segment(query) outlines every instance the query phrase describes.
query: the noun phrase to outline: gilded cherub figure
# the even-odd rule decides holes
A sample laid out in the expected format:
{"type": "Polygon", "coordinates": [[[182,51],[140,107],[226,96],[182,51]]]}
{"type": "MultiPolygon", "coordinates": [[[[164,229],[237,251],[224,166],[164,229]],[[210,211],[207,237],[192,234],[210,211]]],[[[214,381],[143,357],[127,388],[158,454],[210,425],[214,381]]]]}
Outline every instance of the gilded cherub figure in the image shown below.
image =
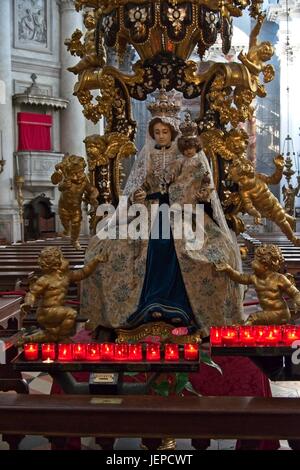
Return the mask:
{"type": "Polygon", "coordinates": [[[242,203],[242,209],[255,218],[255,223],[260,225],[262,217],[266,217],[275,223],[282,231],[292,243],[299,247],[300,241],[294,234],[295,218],[286,213],[277,199],[268,188],[268,184],[278,184],[282,178],[284,163],[284,157],[279,155],[273,159],[276,169],[271,177],[264,174],[256,173],[252,162],[244,158],[239,158],[233,161],[229,167],[228,174],[229,178],[239,186],[239,196],[242,203]]]}
{"type": "Polygon", "coordinates": [[[284,207],[286,212],[290,215],[294,217],[295,215],[295,199],[298,195],[300,190],[300,176],[297,176],[297,186],[295,187],[289,182],[287,187],[283,184],[282,190],[284,207]]]}
{"type": "Polygon", "coordinates": [[[245,54],[242,50],[237,58],[246,66],[250,73],[253,81],[253,90],[260,97],[266,97],[266,92],[264,86],[259,81],[259,74],[263,73],[265,83],[269,82],[274,79],[275,74],[274,67],[270,64],[267,65],[264,63],[270,60],[274,53],[274,49],[272,45],[269,41],[265,41],[258,43],[257,39],[266,15],[260,13],[257,18],[257,22],[250,35],[249,46],[249,51],[245,54]]]}
{"type": "Polygon", "coordinates": [[[82,211],[81,206],[83,201],[91,205],[91,212],[95,212],[98,205],[98,191],[90,182],[85,172],[86,163],[83,157],[72,155],[66,155],[61,162],[55,166],[56,171],[52,175],[51,179],[53,184],[59,184],[58,188],[61,193],[59,201],[59,216],[64,229],[63,236],[67,237],[71,235],[71,242],[76,249],[80,249],[79,239],[82,217],[82,211]]]}
{"type": "Polygon", "coordinates": [[[99,262],[106,262],[106,256],[102,253],[98,255],[82,269],[71,271],[69,268],[69,263],[64,257],[60,249],[56,247],[46,247],[41,252],[38,261],[42,275],[32,283],[21,307],[22,315],[26,315],[35,304],[38,299],[41,299],[37,309],[37,320],[42,329],[31,335],[23,336],[20,341],[20,344],[27,342],[51,342],[68,341],[74,332],[76,316],[76,312],[73,308],[65,306],[65,300],[68,290],[69,284],[73,282],[78,282],[88,277],[95,269],[99,262]]]}
{"type": "Polygon", "coordinates": [[[216,270],[220,272],[226,272],[231,279],[237,283],[248,285],[254,285],[262,311],[258,311],[250,315],[246,321],[246,325],[253,325],[284,324],[289,322],[291,315],[289,308],[284,298],[286,295],[292,299],[296,308],[300,308],[300,293],[288,276],[278,272],[284,263],[284,259],[281,250],[278,246],[265,244],[258,247],[255,251],[255,255],[252,264],[254,274],[243,274],[233,269],[229,264],[221,263],[216,265],[216,270]]]}
{"type": "MultiPolygon", "coordinates": [[[[106,63],[106,52],[102,36],[99,40],[98,47],[97,49],[96,42],[96,20],[95,15],[93,11],[88,11],[84,16],[84,24],[87,30],[85,34],[83,46],[79,40],[81,36],[77,39],[78,47],[80,54],[81,59],[79,63],[67,69],[75,74],[81,74],[85,70],[89,68],[103,67],[106,63]]],[[[77,31],[78,36],[78,31],[80,30],[76,30],[71,39],[67,39],[65,42],[72,54],[72,40],[74,35],[77,31]]]]}

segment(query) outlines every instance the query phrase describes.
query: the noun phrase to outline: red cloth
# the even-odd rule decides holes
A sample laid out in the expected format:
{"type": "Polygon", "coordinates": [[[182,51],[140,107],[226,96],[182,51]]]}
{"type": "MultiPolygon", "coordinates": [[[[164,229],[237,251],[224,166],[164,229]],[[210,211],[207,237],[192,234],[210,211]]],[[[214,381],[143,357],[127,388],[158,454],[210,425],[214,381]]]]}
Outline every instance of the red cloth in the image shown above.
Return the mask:
{"type": "MultiPolygon", "coordinates": [[[[207,396],[235,396],[272,397],[271,390],[268,378],[259,369],[248,357],[235,357],[225,356],[223,357],[216,357],[212,359],[220,365],[223,373],[222,375],[215,369],[202,363],[199,372],[190,374],[190,380],[195,390],[201,394],[207,396]]],[[[278,440],[262,440],[258,441],[253,441],[256,450],[277,450],[280,446],[278,440]]],[[[91,342],[90,334],[86,330],[81,330],[74,339],[79,342],[91,342]]],[[[75,448],[80,448],[80,441],[77,437],[67,440],[66,450],[72,450],[75,448]]],[[[78,382],[83,382],[88,381],[89,373],[84,372],[82,373],[78,372],[73,374],[78,382]]],[[[58,383],[54,382],[52,387],[51,394],[59,394],[63,393],[58,383]]],[[[245,448],[251,441],[238,440],[236,447],[237,450],[245,448]]]]}
{"type": "Polygon", "coordinates": [[[19,129],[19,136],[18,151],[52,151],[51,138],[52,116],[48,115],[32,113],[28,113],[20,112],[17,116],[18,123],[19,129]]]}
{"type": "MultiPolygon", "coordinates": [[[[220,365],[223,373],[222,375],[214,368],[201,363],[199,372],[190,374],[190,380],[195,390],[205,396],[239,396],[262,397],[271,397],[272,395],[269,380],[253,362],[248,357],[230,356],[220,356],[218,357],[213,357],[214,362],[220,365]]],[[[280,445],[278,440],[261,440],[256,442],[256,450],[277,450],[280,445]]],[[[251,441],[238,440],[236,448],[238,450],[244,448],[243,444],[251,441]]]]}

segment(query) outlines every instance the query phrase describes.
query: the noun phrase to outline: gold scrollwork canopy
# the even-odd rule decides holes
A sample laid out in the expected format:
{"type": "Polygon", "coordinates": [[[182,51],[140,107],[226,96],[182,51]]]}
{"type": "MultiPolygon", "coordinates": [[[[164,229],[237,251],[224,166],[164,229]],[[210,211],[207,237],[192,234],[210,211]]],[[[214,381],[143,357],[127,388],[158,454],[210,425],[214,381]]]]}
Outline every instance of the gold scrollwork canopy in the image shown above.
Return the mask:
{"type": "Polygon", "coordinates": [[[131,113],[131,99],[144,100],[157,89],[178,90],[187,99],[200,97],[199,115],[196,120],[203,147],[212,164],[215,181],[228,222],[238,234],[244,229],[239,213],[245,211],[238,192],[238,185],[229,180],[230,168],[235,160],[244,157],[248,142],[248,134],[236,129],[251,118],[253,113],[252,101],[256,96],[263,97],[267,95],[264,85],[274,78],[274,68],[268,63],[274,52],[271,43],[258,41],[258,36],[265,17],[261,12],[262,0],[83,0],[77,0],[75,4],[77,11],[83,9],[86,29],[85,37],[78,29],[66,43],[71,54],[80,57],[80,62],[69,70],[78,76],[74,91],[83,107],[84,116],[96,123],[104,116],[106,124],[104,136],[99,136],[100,140],[93,136],[87,137],[86,142],[90,174],[100,193],[99,201],[118,203],[121,161],[136,150],[130,143],[134,140],[136,125],[131,113]],[[250,35],[248,51],[239,53],[239,62],[223,63],[213,63],[203,72],[199,72],[197,64],[188,59],[197,46],[200,59],[221,36],[223,53],[228,53],[231,46],[232,26],[233,17],[241,16],[246,8],[256,23],[250,35]],[[139,59],[132,67],[132,74],[126,74],[116,68],[106,64],[106,52],[108,48],[113,49],[121,57],[129,44],[139,54],[139,59]],[[111,144],[112,134],[114,153],[107,156],[111,144]],[[94,94],[94,90],[100,91],[98,96],[94,94]]]}

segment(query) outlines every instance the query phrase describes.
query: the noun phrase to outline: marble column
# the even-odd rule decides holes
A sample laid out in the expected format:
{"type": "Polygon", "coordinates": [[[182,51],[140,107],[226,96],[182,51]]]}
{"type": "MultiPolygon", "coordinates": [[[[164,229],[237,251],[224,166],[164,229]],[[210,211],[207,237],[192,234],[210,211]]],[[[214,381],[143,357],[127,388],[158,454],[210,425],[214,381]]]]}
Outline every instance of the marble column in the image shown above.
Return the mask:
{"type": "Polygon", "coordinates": [[[0,175],[0,237],[5,238],[9,241],[15,241],[20,238],[18,218],[18,213],[16,209],[15,193],[12,186],[12,181],[14,176],[13,163],[14,142],[13,137],[13,126],[12,87],[11,44],[12,4],[11,0],[1,0],[0,31],[0,82],[1,86],[0,109],[0,128],[2,139],[2,145],[0,142],[0,157],[6,161],[3,172],[0,175]]]}
{"type": "Polygon", "coordinates": [[[78,13],[75,9],[74,4],[74,0],[60,0],[61,24],[61,63],[62,67],[61,78],[61,96],[69,100],[70,102],[66,110],[62,111],[61,118],[61,152],[85,156],[85,148],[83,142],[86,136],[85,119],[82,113],[82,107],[77,99],[73,94],[74,85],[77,81],[77,77],[66,69],[76,64],[80,58],[71,55],[64,44],[64,40],[71,37],[76,28],[83,30],[83,24],[82,13],[78,13]]]}

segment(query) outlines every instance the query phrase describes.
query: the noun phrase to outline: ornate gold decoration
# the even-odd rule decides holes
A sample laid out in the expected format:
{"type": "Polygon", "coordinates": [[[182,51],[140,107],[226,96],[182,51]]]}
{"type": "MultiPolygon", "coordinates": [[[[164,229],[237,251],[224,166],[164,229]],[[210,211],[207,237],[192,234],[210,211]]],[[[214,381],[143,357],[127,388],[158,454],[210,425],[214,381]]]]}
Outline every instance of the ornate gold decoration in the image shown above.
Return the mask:
{"type": "Polygon", "coordinates": [[[69,263],[64,257],[60,249],[55,247],[47,247],[42,250],[38,260],[39,265],[43,275],[33,281],[21,307],[21,311],[24,317],[40,298],[37,310],[37,320],[42,329],[31,335],[23,336],[20,340],[19,344],[23,344],[26,342],[51,342],[70,341],[70,337],[76,332],[74,330],[76,317],[76,312],[73,308],[64,306],[70,282],[78,282],[89,276],[96,268],[99,262],[106,262],[107,256],[102,254],[96,257],[82,269],[73,271],[69,270],[69,263]]]}
{"type": "Polygon", "coordinates": [[[71,242],[76,249],[80,249],[79,239],[82,217],[82,211],[81,207],[83,200],[92,207],[89,215],[94,215],[98,206],[98,199],[97,201],[98,191],[91,183],[85,173],[86,162],[83,157],[72,155],[66,155],[61,162],[55,166],[55,171],[52,175],[51,180],[53,184],[57,185],[61,195],[59,201],[59,216],[64,229],[63,235],[67,237],[71,235],[71,242]]]}
{"type": "MultiPolygon", "coordinates": [[[[92,184],[98,187],[99,195],[99,203],[107,203],[112,202],[111,193],[115,194],[115,197],[119,197],[121,191],[120,187],[122,171],[122,160],[135,154],[137,150],[133,142],[126,135],[116,132],[108,133],[103,136],[97,135],[93,135],[89,136],[84,140],[88,161],[89,174],[92,184]],[[110,179],[110,173],[112,173],[112,177],[110,179]]],[[[99,220],[96,216],[91,223],[91,227],[93,232],[99,220]]]]}
{"type": "Polygon", "coordinates": [[[297,179],[297,186],[294,187],[291,183],[288,183],[287,188],[284,184],[282,188],[283,200],[285,212],[293,217],[295,216],[295,199],[298,195],[300,190],[300,177],[298,174],[297,179]]]}
{"type": "Polygon", "coordinates": [[[258,44],[257,38],[264,20],[265,16],[259,13],[257,20],[257,22],[250,35],[249,49],[246,55],[241,51],[238,57],[241,62],[245,65],[251,74],[252,82],[252,91],[260,97],[265,97],[266,93],[264,85],[259,82],[259,77],[260,73],[263,73],[265,83],[272,81],[275,75],[275,71],[273,65],[266,65],[265,62],[271,59],[274,53],[274,49],[272,45],[268,40],[258,44]]]}
{"type": "Polygon", "coordinates": [[[274,159],[275,171],[271,177],[260,173],[256,174],[252,162],[244,158],[235,159],[231,164],[229,168],[229,178],[239,186],[239,195],[241,203],[241,211],[246,212],[254,217],[256,225],[261,223],[261,217],[265,217],[271,220],[276,224],[292,243],[299,247],[300,241],[294,234],[295,222],[295,218],[286,213],[276,198],[271,192],[268,187],[269,184],[278,184],[282,177],[284,162],[283,156],[279,155],[274,159]]]}
{"type": "Polygon", "coordinates": [[[220,121],[222,125],[230,124],[234,127],[237,127],[240,122],[244,122],[252,118],[253,112],[254,110],[251,104],[255,96],[255,93],[245,86],[236,86],[234,90],[226,85],[226,79],[225,75],[218,74],[214,80],[207,96],[211,104],[210,108],[213,110],[218,112],[220,117],[220,121]]]}
{"type": "Polygon", "coordinates": [[[157,449],[157,450],[161,451],[162,450],[176,450],[176,439],[174,438],[168,437],[162,439],[161,443],[157,449]]]}
{"type": "Polygon", "coordinates": [[[291,216],[295,216],[295,198],[297,197],[300,190],[300,175],[297,176],[297,186],[294,188],[291,182],[291,179],[295,172],[292,167],[293,167],[293,162],[290,156],[287,156],[285,160],[285,168],[283,173],[287,180],[288,186],[283,185],[282,190],[284,206],[286,212],[291,216]]]}
{"type": "Polygon", "coordinates": [[[96,46],[96,16],[93,11],[89,11],[84,16],[84,24],[87,31],[84,38],[84,44],[81,43],[82,34],[80,30],[76,29],[71,38],[65,40],[65,44],[72,55],[76,55],[82,58],[77,65],[68,68],[69,71],[75,74],[80,74],[89,69],[102,68],[106,63],[106,51],[104,47],[103,38],[98,38],[97,47],[96,46]]]}
{"type": "Polygon", "coordinates": [[[260,10],[259,6],[261,2],[246,0],[171,0],[167,1],[161,0],[150,1],[142,0],[135,0],[131,3],[127,0],[90,0],[77,0],[75,4],[77,11],[85,7],[95,8],[99,15],[99,29],[103,32],[107,46],[117,48],[115,50],[124,49],[128,43],[133,45],[143,60],[160,53],[171,52],[185,60],[192,52],[198,42],[201,54],[216,41],[219,32],[223,42],[223,50],[227,52],[230,48],[231,28],[231,17],[241,16],[244,9],[249,7],[251,17],[256,17],[260,10]]]}
{"type": "MultiPolygon", "coordinates": [[[[228,176],[220,171],[219,158],[230,161],[238,156],[239,152],[230,148],[230,140],[234,137],[226,131],[226,126],[230,125],[234,128],[251,118],[253,114],[252,101],[256,95],[262,96],[264,89],[259,80],[259,75],[263,72],[265,83],[272,78],[272,67],[264,63],[272,57],[273,50],[269,43],[259,43],[257,39],[264,18],[261,12],[262,0],[157,0],[153,1],[137,0],[130,2],[126,0],[81,0],[77,0],[75,5],[78,11],[84,7],[92,8],[94,12],[94,23],[90,19],[90,25],[83,46],[77,33],[68,44],[69,49],[80,54],[84,49],[84,54],[79,64],[83,64],[74,92],[83,106],[83,114],[96,124],[103,115],[106,119],[105,136],[115,132],[126,135],[131,141],[134,137],[135,124],[131,117],[130,97],[143,100],[157,88],[175,89],[181,91],[185,98],[193,98],[201,95],[201,108],[198,123],[205,149],[212,162],[216,188],[222,188],[220,196],[227,211],[226,215],[236,231],[242,231],[243,223],[238,217],[239,204],[228,203],[237,199],[227,187],[221,186],[228,176]],[[221,33],[223,53],[228,53],[230,46],[232,16],[241,16],[245,8],[249,8],[250,16],[258,21],[251,34],[248,52],[240,55],[241,63],[213,64],[206,72],[199,74],[195,63],[187,60],[197,44],[201,55],[215,43],[218,33],[221,33]],[[126,75],[113,67],[98,64],[89,58],[102,58],[99,49],[103,48],[103,38],[105,47],[113,48],[118,54],[130,44],[135,48],[141,59],[133,67],[133,75],[126,75]],[[212,118],[212,123],[201,129],[201,121],[212,118]],[[91,91],[99,89],[99,96],[94,98],[91,91]]],[[[112,166],[113,159],[104,158],[103,149],[101,154],[106,163],[100,166],[104,181],[100,181],[100,172],[95,177],[95,183],[107,198],[115,204],[118,200],[118,184],[110,178],[109,185],[105,178],[108,174],[118,176],[118,161],[112,166]]],[[[248,139],[245,135],[243,146],[247,145],[248,139]]]]}
{"type": "Polygon", "coordinates": [[[281,269],[284,262],[284,258],[280,248],[275,245],[262,245],[255,249],[254,261],[252,262],[253,274],[243,274],[236,271],[226,263],[221,263],[216,266],[217,271],[226,272],[232,280],[238,283],[246,285],[254,285],[262,310],[252,314],[248,317],[246,324],[250,325],[259,324],[261,325],[266,324],[284,324],[289,322],[291,315],[287,304],[284,298],[285,294],[293,300],[296,307],[300,309],[300,293],[293,283],[288,277],[278,272],[281,269]]]}
{"type": "Polygon", "coordinates": [[[74,55],[78,56],[82,58],[84,56],[85,48],[81,41],[81,39],[83,35],[82,31],[77,28],[73,33],[71,37],[65,40],[64,43],[67,47],[67,49],[74,57],[74,55]]]}
{"type": "Polygon", "coordinates": [[[113,77],[102,72],[98,74],[98,80],[97,85],[101,92],[101,96],[97,96],[96,99],[97,104],[93,104],[93,96],[91,92],[87,89],[82,88],[75,91],[75,93],[83,107],[83,113],[86,118],[90,120],[95,124],[99,121],[102,116],[106,117],[108,121],[108,126],[110,126],[112,122],[112,110],[113,104],[116,100],[116,96],[115,81],[113,77]]]}
{"type": "Polygon", "coordinates": [[[171,341],[177,344],[196,343],[201,343],[201,338],[199,330],[191,335],[182,335],[178,336],[171,333],[176,329],[172,325],[162,322],[154,322],[141,325],[134,329],[129,330],[123,329],[117,329],[116,331],[117,337],[116,342],[121,343],[131,342],[133,341],[135,342],[143,339],[149,336],[159,336],[162,342],[171,341]]]}

